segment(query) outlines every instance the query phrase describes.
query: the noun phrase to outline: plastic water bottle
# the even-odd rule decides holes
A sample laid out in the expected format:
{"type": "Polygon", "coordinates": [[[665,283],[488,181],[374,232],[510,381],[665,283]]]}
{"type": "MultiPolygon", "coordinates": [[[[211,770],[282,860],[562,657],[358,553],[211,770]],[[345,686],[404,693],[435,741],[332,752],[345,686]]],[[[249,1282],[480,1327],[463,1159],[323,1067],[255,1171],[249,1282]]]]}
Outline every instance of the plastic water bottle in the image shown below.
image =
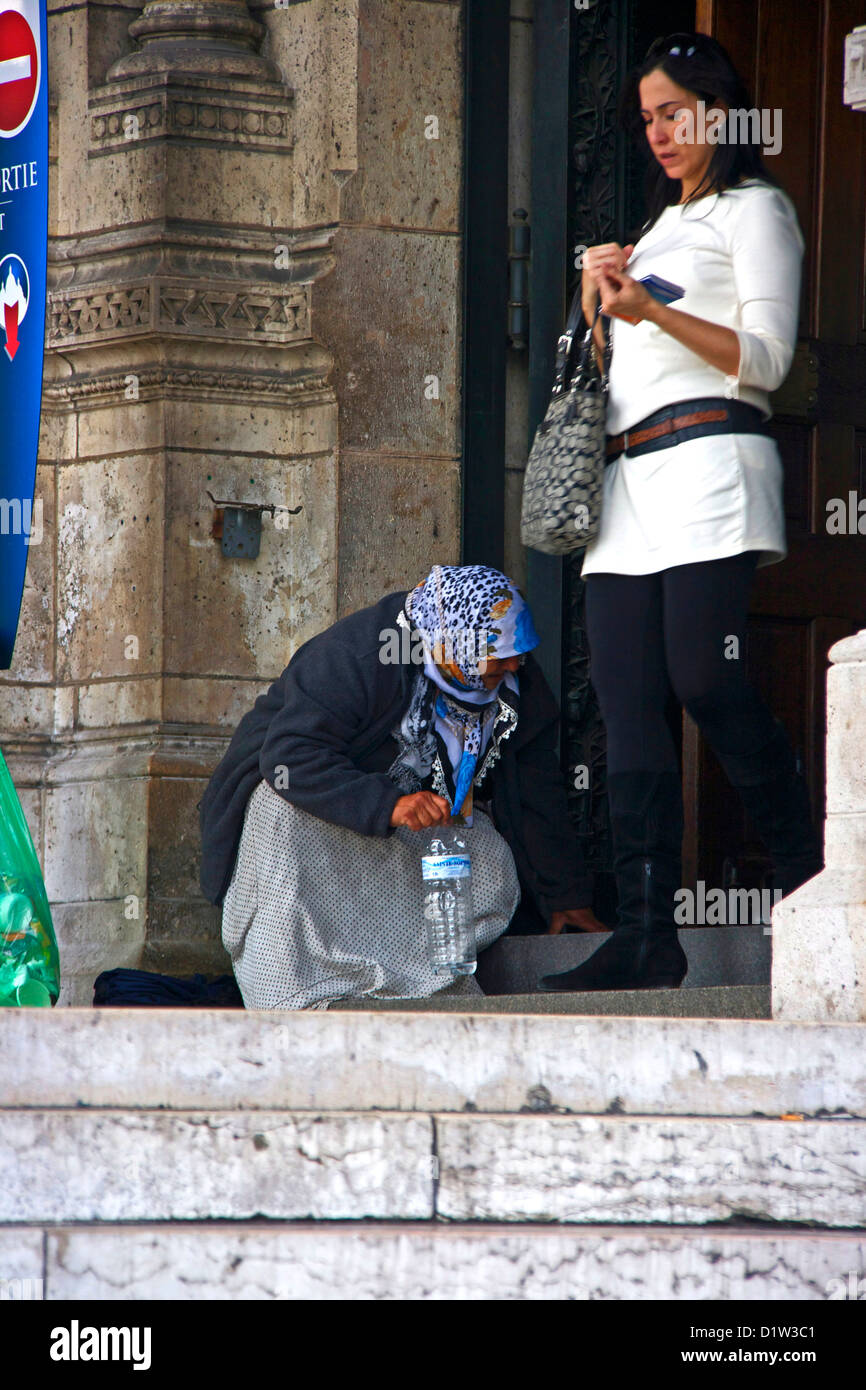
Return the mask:
{"type": "Polygon", "coordinates": [[[452,822],[428,830],[426,847],[422,856],[423,910],[427,925],[430,960],[434,971],[449,972],[455,976],[474,974],[477,965],[475,931],[471,887],[471,866],[464,826],[452,822]]]}

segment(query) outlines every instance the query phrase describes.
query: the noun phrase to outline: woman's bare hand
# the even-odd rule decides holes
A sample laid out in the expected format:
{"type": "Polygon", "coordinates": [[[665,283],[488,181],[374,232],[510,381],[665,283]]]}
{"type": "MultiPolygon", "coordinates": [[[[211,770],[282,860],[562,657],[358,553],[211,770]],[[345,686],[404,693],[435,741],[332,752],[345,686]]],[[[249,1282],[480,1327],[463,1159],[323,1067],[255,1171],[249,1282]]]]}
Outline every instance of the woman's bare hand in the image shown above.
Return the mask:
{"type": "Polygon", "coordinates": [[[396,803],[392,812],[390,823],[394,827],[403,825],[413,830],[419,830],[447,822],[451,816],[450,804],[442,797],[430,791],[422,791],[400,797],[396,803]]]}
{"type": "Polygon", "coordinates": [[[622,271],[634,250],[634,243],[623,248],[617,242],[590,247],[583,253],[582,264],[582,303],[585,315],[589,312],[594,314],[597,293],[601,287],[600,282],[600,273],[618,272],[622,271]]]}
{"type": "Polygon", "coordinates": [[[655,302],[645,286],[623,272],[603,272],[599,275],[602,300],[602,312],[607,316],[623,317],[629,320],[642,321],[655,302]]]}

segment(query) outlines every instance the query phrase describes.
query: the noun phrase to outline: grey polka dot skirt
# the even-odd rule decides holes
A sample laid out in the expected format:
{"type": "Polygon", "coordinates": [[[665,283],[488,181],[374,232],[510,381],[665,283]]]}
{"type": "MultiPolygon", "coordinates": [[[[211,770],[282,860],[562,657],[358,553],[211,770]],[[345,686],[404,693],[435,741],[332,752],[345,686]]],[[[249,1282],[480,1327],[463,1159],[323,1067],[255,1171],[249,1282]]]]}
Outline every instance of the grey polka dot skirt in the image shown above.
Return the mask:
{"type": "MultiPolygon", "coordinates": [[[[365,836],[317,818],[286,801],[263,779],[249,798],[234,872],[223,903],[222,934],[246,1008],[327,1008],[333,1001],[367,995],[377,998],[425,998],[444,989],[480,993],[472,976],[455,986],[450,974],[434,972],[428,960],[420,864],[424,836],[400,826],[388,837],[365,836]]],[[[476,807],[473,826],[466,829],[472,865],[472,896],[479,953],[505,932],[519,901],[519,886],[512,851],[486,815],[476,807]]]]}

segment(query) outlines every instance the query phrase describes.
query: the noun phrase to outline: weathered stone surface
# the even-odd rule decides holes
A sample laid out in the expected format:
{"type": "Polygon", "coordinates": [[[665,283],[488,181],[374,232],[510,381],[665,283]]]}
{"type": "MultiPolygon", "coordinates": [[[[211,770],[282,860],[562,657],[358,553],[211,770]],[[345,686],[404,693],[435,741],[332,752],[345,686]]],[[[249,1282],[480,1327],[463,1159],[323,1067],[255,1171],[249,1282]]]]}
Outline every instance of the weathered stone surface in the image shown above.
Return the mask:
{"type": "Polygon", "coordinates": [[[459,557],[460,517],[460,471],[457,461],[398,458],[343,451],[340,473],[339,613],[342,617],[398,589],[414,587],[436,563],[451,563],[459,557]]]}
{"type": "Polygon", "coordinates": [[[58,943],[61,967],[61,988],[57,1007],[64,1013],[67,1007],[88,1009],[92,1004],[94,980],[102,971],[118,968],[139,968],[146,928],[146,901],[143,894],[104,901],[54,902],[51,906],[52,918],[58,943]]]}
{"type": "Polygon", "coordinates": [[[429,5],[388,0],[366,0],[358,6],[359,49],[358,96],[358,171],[344,188],[342,210],[345,221],[358,224],[459,232],[463,92],[461,10],[459,3],[429,5]]]}
{"type": "Polygon", "coordinates": [[[137,680],[109,681],[82,685],[78,688],[77,725],[82,728],[104,728],[127,724],[158,722],[161,716],[163,687],[161,679],[145,677],[137,680]]]}
{"type": "Polygon", "coordinates": [[[30,1296],[41,1297],[41,1292],[35,1282],[44,1278],[43,1233],[38,1229],[0,1227],[0,1298],[27,1296],[23,1288],[16,1291],[10,1288],[8,1281],[16,1280],[30,1281],[33,1291],[30,1296]]]}
{"type": "Polygon", "coordinates": [[[605,1221],[694,1224],[740,1218],[858,1227],[866,1225],[866,1122],[595,1116],[447,1116],[436,1116],[436,1150],[440,1161],[437,1212],[450,1220],[605,1221]]]}
{"type": "Polygon", "coordinates": [[[232,974],[231,959],[221,942],[221,908],[202,902],[192,902],[187,898],[164,900],[151,895],[148,906],[147,938],[141,961],[141,968],[175,976],[186,976],[199,972],[207,974],[232,974]]]}
{"type": "MultiPolygon", "coordinates": [[[[120,677],[158,671],[162,654],[162,548],[164,472],[159,458],[145,455],[73,463],[59,470],[57,543],[58,587],[57,605],[58,677],[87,683],[95,677],[120,677]],[[137,656],[127,656],[129,636],[137,640],[137,656]]],[[[114,431],[119,429],[116,413],[112,417],[114,431]]]]}
{"type": "MultiPolygon", "coordinates": [[[[66,1300],[114,1299],[217,1300],[303,1299],[308,1300],[623,1300],[814,1301],[852,1297],[850,1273],[866,1266],[866,1240],[861,1233],[754,1230],[733,1225],[722,1230],[664,1228],[623,1230],[612,1226],[433,1225],[429,1223],[299,1223],[289,1225],[171,1226],[162,1225],[47,1228],[47,1298],[66,1300]]],[[[28,1270],[34,1232],[21,1227],[0,1232],[0,1248],[20,1253],[22,1268],[28,1270]]]]}
{"type": "Polygon", "coordinates": [[[148,864],[148,893],[157,900],[171,899],[194,900],[199,894],[198,880],[201,848],[197,804],[205,789],[205,779],[165,776],[154,779],[151,786],[148,808],[150,820],[148,864]]]}
{"type": "Polygon", "coordinates": [[[364,1110],[518,1112],[524,1107],[555,1112],[686,1115],[866,1115],[865,1029],[862,1025],[720,1020],[409,1013],[85,1008],[0,1011],[0,1055],[7,1059],[0,1082],[0,1103],[7,1106],[107,1106],[223,1109],[364,1110]]]}
{"type": "Polygon", "coordinates": [[[145,833],[147,818],[147,790],[143,780],[118,778],[112,781],[76,782],[46,788],[45,796],[45,883],[50,902],[79,902],[91,899],[122,898],[131,893],[146,896],[145,833]]]}
{"type": "Polygon", "coordinates": [[[866,931],[863,924],[866,913],[866,867],[849,870],[829,868],[780,903],[773,911],[772,1008],[775,1019],[825,1019],[854,1023],[866,1020],[866,931]]]}
{"type": "MultiPolygon", "coordinates": [[[[838,814],[852,813],[866,816],[866,751],[860,738],[864,692],[866,688],[866,651],[861,656],[859,647],[848,648],[852,655],[860,658],[831,665],[827,674],[827,818],[838,814]]],[[[830,655],[838,649],[847,650],[841,641],[831,648],[830,655]]],[[[847,642],[853,643],[864,636],[861,632],[847,642]]]]}
{"type": "MultiPolygon", "coordinates": [[[[22,787],[16,783],[16,790],[41,867],[43,861],[43,827],[42,790],[38,787],[22,787]]],[[[15,775],[10,768],[10,774],[15,781],[15,775]]]]}
{"type": "Polygon", "coordinates": [[[4,736],[20,734],[28,736],[50,731],[52,727],[54,707],[54,692],[47,686],[16,685],[11,682],[0,683],[0,694],[2,698],[2,729],[4,736]]]}
{"type": "Polygon", "coordinates": [[[826,869],[779,903],[773,912],[772,1010],[776,1019],[830,1019],[855,1022],[866,1022],[866,865],[861,852],[866,844],[866,758],[859,734],[866,695],[866,629],[831,646],[827,685],[827,831],[825,839],[826,869]]]}
{"type": "MultiPolygon", "coordinates": [[[[333,457],[288,461],[280,455],[255,459],[224,457],[193,458],[185,453],[171,459],[168,470],[166,557],[168,611],[184,616],[183,621],[166,621],[165,643],[167,669],[191,677],[213,675],[273,679],[283,668],[295,648],[336,619],[336,475],[333,457]],[[259,555],[255,559],[227,558],[211,533],[215,509],[207,490],[217,499],[257,502],[302,509],[297,515],[263,518],[259,555]]],[[[282,413],[276,410],[271,448],[277,454],[282,413]]]]}
{"type": "MultiPolygon", "coordinates": [[[[175,723],[188,725],[221,726],[231,732],[259,695],[268,688],[270,681],[261,679],[247,680],[217,678],[183,678],[166,677],[164,681],[163,717],[175,723]]],[[[273,679],[280,673],[274,669],[273,679]]],[[[226,750],[222,747],[219,756],[226,750]]]]}
{"type": "Polygon", "coordinates": [[[296,1115],[261,1112],[255,1115],[199,1112],[175,1113],[108,1111],[34,1111],[0,1111],[0,1171],[18,1176],[4,1183],[0,1196],[0,1222],[243,1219],[259,1216],[280,1219],[426,1218],[432,1214],[431,1121],[426,1117],[406,1115],[296,1115]]]}
{"type": "Polygon", "coordinates": [[[359,65],[357,6],[334,6],[330,0],[309,0],[306,4],[287,7],[252,6],[268,30],[262,52],[275,60],[294,92],[294,145],[292,165],[292,221],[298,225],[320,225],[336,223],[340,215],[340,195],[343,184],[358,167],[357,134],[359,65]]]}
{"type": "Polygon", "coordinates": [[[412,453],[452,460],[459,456],[461,320],[460,315],[460,243],[456,237],[430,233],[400,234],[363,226],[342,228],[334,239],[335,271],[313,286],[313,336],[328,343],[335,359],[333,380],[340,407],[340,431],[342,448],[401,456],[412,453]]]}

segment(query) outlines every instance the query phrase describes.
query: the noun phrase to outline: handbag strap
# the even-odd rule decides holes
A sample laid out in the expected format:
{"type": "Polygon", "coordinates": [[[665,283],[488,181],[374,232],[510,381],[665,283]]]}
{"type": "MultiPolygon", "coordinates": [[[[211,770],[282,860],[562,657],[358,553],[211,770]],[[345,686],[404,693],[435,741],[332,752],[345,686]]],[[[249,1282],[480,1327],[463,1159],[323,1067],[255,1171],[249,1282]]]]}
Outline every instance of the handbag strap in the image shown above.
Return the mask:
{"type": "MultiPolygon", "coordinates": [[[[601,300],[600,296],[592,326],[588,328],[583,340],[579,360],[572,382],[573,387],[581,376],[586,380],[589,374],[592,357],[592,339],[595,326],[601,313],[601,300]]],[[[611,337],[610,332],[605,330],[603,321],[602,326],[602,334],[604,341],[604,348],[602,357],[603,363],[599,376],[601,389],[606,392],[608,387],[608,382],[612,351],[611,337]]]]}
{"type": "MultiPolygon", "coordinates": [[[[556,366],[552,394],[557,395],[565,389],[565,376],[572,353],[572,349],[578,325],[583,315],[580,284],[578,285],[571,302],[565,328],[557,343],[556,366]]],[[[601,300],[600,295],[593,323],[589,326],[582,342],[572,382],[573,385],[580,379],[588,381],[594,364],[591,355],[593,330],[601,312],[601,300]]],[[[609,330],[605,332],[603,323],[602,327],[604,340],[603,367],[600,377],[602,388],[606,391],[612,350],[609,330]]]]}

